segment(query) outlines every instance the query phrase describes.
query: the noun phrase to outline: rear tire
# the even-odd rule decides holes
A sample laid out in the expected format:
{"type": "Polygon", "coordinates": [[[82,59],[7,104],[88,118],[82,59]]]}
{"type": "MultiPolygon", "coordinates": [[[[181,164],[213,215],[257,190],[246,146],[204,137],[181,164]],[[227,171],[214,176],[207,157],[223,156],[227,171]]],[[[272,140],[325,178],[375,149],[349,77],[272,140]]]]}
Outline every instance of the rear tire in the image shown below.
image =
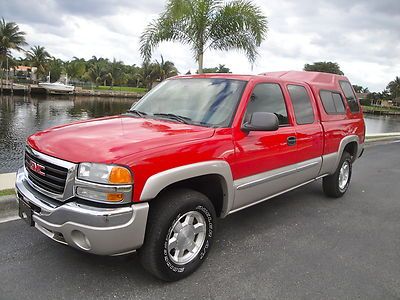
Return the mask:
{"type": "Polygon", "coordinates": [[[207,256],[212,245],[216,227],[216,214],[212,202],[204,195],[196,191],[188,189],[174,189],[166,192],[156,199],[150,202],[150,208],[144,244],[138,251],[139,256],[142,266],[149,272],[160,279],[167,281],[176,281],[188,276],[196,270],[203,262],[207,256]]]}
{"type": "Polygon", "coordinates": [[[347,152],[343,152],[342,156],[337,169],[334,174],[327,176],[323,178],[323,190],[326,196],[334,198],[338,198],[344,195],[348,189],[350,183],[352,172],[352,159],[351,155],[347,152]]]}

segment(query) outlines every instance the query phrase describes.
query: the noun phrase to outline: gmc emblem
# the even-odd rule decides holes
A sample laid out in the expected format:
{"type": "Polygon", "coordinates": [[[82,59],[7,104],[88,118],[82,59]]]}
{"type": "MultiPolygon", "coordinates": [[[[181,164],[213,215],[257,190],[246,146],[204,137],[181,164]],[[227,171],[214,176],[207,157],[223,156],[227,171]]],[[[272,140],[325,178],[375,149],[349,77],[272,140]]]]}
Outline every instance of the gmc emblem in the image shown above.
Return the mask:
{"type": "Polygon", "coordinates": [[[29,169],[36,173],[41,174],[39,175],[45,176],[45,173],[43,172],[45,169],[45,167],[31,160],[29,160],[28,163],[29,169]]]}

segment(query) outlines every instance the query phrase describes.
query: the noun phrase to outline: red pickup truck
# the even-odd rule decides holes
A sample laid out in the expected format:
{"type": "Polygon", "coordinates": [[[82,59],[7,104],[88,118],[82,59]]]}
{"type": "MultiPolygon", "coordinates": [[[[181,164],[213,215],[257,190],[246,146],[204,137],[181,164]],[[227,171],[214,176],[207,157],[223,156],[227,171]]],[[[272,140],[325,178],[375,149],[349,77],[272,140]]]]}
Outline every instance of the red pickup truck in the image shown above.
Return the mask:
{"type": "Polygon", "coordinates": [[[174,281],[189,275],[204,261],[211,248],[216,228],[216,220],[321,178],[325,195],[340,198],[348,189],[352,172],[352,164],[363,152],[365,127],[361,108],[347,77],[323,73],[290,71],[255,75],[209,74],[174,77],[159,84],[123,115],[95,119],[56,127],[31,135],[27,141],[24,166],[17,173],[16,189],[21,218],[55,241],[77,248],[85,252],[103,255],[119,255],[137,250],[144,268],[163,280],[174,281]]]}

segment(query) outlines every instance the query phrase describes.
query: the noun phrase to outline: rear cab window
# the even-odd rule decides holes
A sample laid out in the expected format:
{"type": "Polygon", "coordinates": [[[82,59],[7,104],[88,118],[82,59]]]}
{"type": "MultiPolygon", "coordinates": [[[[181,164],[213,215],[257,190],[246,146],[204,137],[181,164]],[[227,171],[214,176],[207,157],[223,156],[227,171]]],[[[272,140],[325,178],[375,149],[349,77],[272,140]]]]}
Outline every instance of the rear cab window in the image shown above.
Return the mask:
{"type": "Polygon", "coordinates": [[[286,105],[283,93],[281,88],[279,84],[275,83],[258,83],[254,88],[247,106],[244,122],[250,121],[251,114],[255,112],[267,112],[274,113],[278,118],[280,126],[284,126],[289,125],[289,121],[288,116],[286,105]]]}
{"type": "Polygon", "coordinates": [[[354,113],[358,113],[360,110],[359,104],[355,94],[350,83],[347,81],[339,81],[339,83],[343,92],[345,96],[351,112],[354,113]]]}
{"type": "Polygon", "coordinates": [[[314,123],[315,118],[314,111],[312,106],[310,97],[305,87],[298,85],[291,84],[287,86],[294,110],[296,122],[298,125],[309,124],[314,123]]]}
{"type": "Polygon", "coordinates": [[[343,116],[346,112],[346,111],[341,94],[338,92],[333,91],[321,90],[320,92],[320,96],[325,112],[329,115],[338,115],[343,114],[343,116]]]}

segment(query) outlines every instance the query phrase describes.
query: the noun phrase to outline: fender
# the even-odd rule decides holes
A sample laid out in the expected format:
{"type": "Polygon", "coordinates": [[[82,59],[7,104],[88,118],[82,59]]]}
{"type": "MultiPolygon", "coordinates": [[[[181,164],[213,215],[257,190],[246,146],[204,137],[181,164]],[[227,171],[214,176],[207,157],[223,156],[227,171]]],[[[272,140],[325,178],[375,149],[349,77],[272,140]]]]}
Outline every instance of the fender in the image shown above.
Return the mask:
{"type": "Polygon", "coordinates": [[[145,184],[140,197],[140,201],[148,201],[154,198],[165,188],[172,184],[180,181],[205,175],[220,175],[223,181],[222,184],[224,195],[221,217],[225,217],[231,209],[233,205],[234,195],[233,179],[230,167],[226,161],[220,160],[215,160],[211,161],[206,161],[182,166],[170,169],[153,175],[148,178],[145,184]]]}
{"type": "Polygon", "coordinates": [[[338,150],[339,151],[323,155],[323,161],[322,166],[320,172],[321,177],[322,175],[333,174],[336,170],[338,166],[343,153],[344,149],[348,144],[352,142],[356,142],[357,144],[357,148],[356,155],[354,158],[355,161],[358,158],[362,151],[364,146],[364,144],[360,144],[358,135],[351,135],[344,137],[341,141],[338,150]]]}

